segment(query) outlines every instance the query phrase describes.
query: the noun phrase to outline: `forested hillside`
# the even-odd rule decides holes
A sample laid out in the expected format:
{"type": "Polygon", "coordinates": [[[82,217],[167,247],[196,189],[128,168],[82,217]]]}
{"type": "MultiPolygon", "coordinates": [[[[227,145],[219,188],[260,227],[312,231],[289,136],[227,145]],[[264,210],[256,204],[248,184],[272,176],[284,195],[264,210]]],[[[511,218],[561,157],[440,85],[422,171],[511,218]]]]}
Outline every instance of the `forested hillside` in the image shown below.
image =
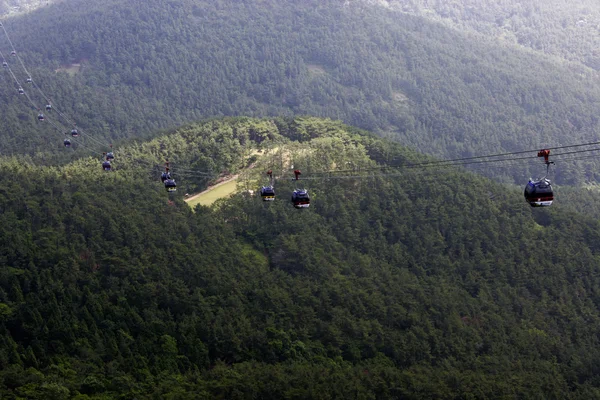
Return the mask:
{"type": "MultiPolygon", "coordinates": [[[[575,143],[593,139],[598,126],[597,110],[600,102],[600,83],[590,70],[527,51],[498,45],[497,41],[463,33],[425,18],[380,7],[358,7],[339,1],[199,1],[183,0],[168,2],[154,0],[110,1],[72,0],[50,5],[29,14],[2,21],[34,79],[54,103],[105,144],[128,138],[146,136],[151,132],[206,117],[229,115],[269,116],[306,114],[330,117],[392,137],[419,150],[447,158],[575,143]]],[[[30,154],[37,163],[57,163],[80,154],[61,151],[63,133],[72,127],[57,129],[36,120],[37,113],[21,95],[5,70],[0,83],[1,151],[5,154],[30,154]]],[[[597,171],[596,163],[591,161],[565,176],[565,183],[581,180],[582,172],[597,171]]],[[[518,181],[538,171],[515,170],[505,173],[518,181]]],[[[21,83],[27,78],[17,62],[8,57],[21,83]]],[[[39,108],[46,101],[32,88],[26,88],[39,108]]],[[[0,46],[7,55],[11,46],[0,34],[0,46]]],[[[83,136],[83,144],[98,148],[83,136]]]]}
{"type": "Polygon", "coordinates": [[[245,118],[219,120],[183,127],[146,143],[126,147],[116,153],[120,168],[105,174],[95,160],[82,160],[62,167],[40,168],[9,157],[0,159],[0,379],[0,397],[8,399],[103,399],[364,398],[447,399],[473,396],[479,398],[597,398],[600,315],[598,304],[600,223],[563,207],[558,199],[551,209],[533,210],[522,200],[522,193],[461,171],[399,171],[349,178],[344,170],[423,159],[418,154],[340,123],[310,118],[259,120],[245,118]],[[154,165],[167,155],[181,171],[213,171],[216,175],[242,167],[247,154],[258,154],[245,179],[249,188],[265,182],[264,168],[273,168],[278,199],[267,204],[243,191],[213,208],[197,207],[194,214],[182,200],[181,191],[169,197],[158,179],[154,165]],[[305,185],[313,197],[309,210],[295,210],[288,200],[292,188],[305,185]],[[290,164],[304,171],[300,182],[289,181],[290,164]],[[215,155],[209,168],[202,151],[215,155]],[[323,169],[341,171],[319,175],[323,169]]]}
{"type": "Polygon", "coordinates": [[[7,15],[11,15],[28,12],[33,10],[55,2],[57,0],[0,0],[0,16],[7,15]]]}
{"type": "Polygon", "coordinates": [[[593,0],[569,2],[562,0],[530,0],[525,2],[517,0],[463,0],[457,1],[433,0],[387,0],[383,1],[353,0],[347,4],[373,4],[447,23],[460,29],[472,30],[497,39],[527,47],[531,49],[581,63],[596,70],[600,70],[600,3],[593,0]]]}

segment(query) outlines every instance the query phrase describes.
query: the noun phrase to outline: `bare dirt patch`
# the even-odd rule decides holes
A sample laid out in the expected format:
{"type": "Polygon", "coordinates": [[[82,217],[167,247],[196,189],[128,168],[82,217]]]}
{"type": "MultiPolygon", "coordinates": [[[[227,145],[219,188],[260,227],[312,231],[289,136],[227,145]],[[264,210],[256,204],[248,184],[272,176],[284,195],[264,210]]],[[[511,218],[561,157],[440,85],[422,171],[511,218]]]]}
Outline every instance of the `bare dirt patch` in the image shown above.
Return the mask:
{"type": "Polygon", "coordinates": [[[54,71],[56,72],[66,72],[71,75],[74,75],[80,72],[81,67],[81,63],[73,63],[75,64],[66,65],[62,66],[59,68],[54,71]]]}
{"type": "Polygon", "coordinates": [[[327,73],[326,69],[323,67],[319,65],[315,64],[308,64],[307,66],[309,73],[316,75],[322,75],[327,73]]]}

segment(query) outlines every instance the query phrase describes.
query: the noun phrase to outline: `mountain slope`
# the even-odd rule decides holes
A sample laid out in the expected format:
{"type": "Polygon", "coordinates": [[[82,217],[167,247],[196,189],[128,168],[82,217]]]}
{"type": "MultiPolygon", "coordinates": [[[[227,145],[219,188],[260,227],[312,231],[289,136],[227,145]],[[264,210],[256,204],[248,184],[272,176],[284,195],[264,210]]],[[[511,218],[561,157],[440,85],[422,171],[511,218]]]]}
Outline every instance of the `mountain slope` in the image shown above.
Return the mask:
{"type": "MultiPolygon", "coordinates": [[[[312,2],[250,1],[239,2],[145,1],[126,2],[71,0],[4,22],[15,44],[36,81],[53,100],[106,145],[83,141],[100,154],[112,140],[143,136],[160,129],[209,116],[245,114],[253,116],[307,114],[330,117],[391,136],[422,151],[446,158],[533,148],[591,140],[598,125],[597,110],[600,99],[600,87],[594,74],[571,65],[468,35],[421,18],[374,7],[345,7],[341,1],[312,2]],[[75,62],[81,62],[80,72],[74,75],[53,72],[75,62]]],[[[6,72],[0,86],[2,153],[29,153],[51,150],[52,155],[44,154],[45,162],[64,162],[66,155],[56,152],[61,146],[62,133],[35,121],[36,114],[17,93],[6,72]]],[[[520,170],[509,173],[517,180],[538,171],[520,170]]],[[[38,107],[46,101],[36,92],[32,92],[38,107]]],[[[580,174],[565,175],[565,181],[578,181],[580,174]]],[[[581,167],[593,172],[598,168],[591,162],[581,167]]],[[[4,38],[2,48],[9,48],[4,38]]]]}
{"type": "Polygon", "coordinates": [[[1,158],[0,190],[0,258],[5,268],[0,269],[0,388],[3,398],[105,398],[117,396],[143,398],[454,398],[475,393],[481,397],[518,397],[597,398],[598,312],[599,222],[562,208],[559,200],[551,209],[535,210],[523,202],[522,193],[464,172],[400,171],[350,178],[347,166],[373,167],[376,162],[419,160],[418,154],[339,123],[311,118],[288,120],[225,119],[189,126],[118,153],[119,169],[107,174],[99,170],[97,161],[85,160],[59,168],[40,168],[1,158]],[[193,214],[179,196],[168,198],[154,172],[155,160],[161,156],[160,143],[177,143],[171,155],[182,172],[204,151],[197,143],[214,143],[221,161],[251,149],[287,149],[278,157],[262,157],[247,179],[251,188],[265,181],[264,168],[273,167],[279,199],[269,205],[243,192],[213,208],[197,207],[193,214]],[[299,184],[307,187],[313,198],[309,210],[293,210],[288,195],[299,184]],[[291,182],[288,161],[303,170],[303,181],[291,182]],[[319,174],[326,165],[340,173],[319,174]]]}
{"type": "Polygon", "coordinates": [[[530,48],[536,51],[560,57],[567,60],[580,62],[596,70],[600,70],[600,54],[597,50],[600,44],[598,32],[600,25],[600,7],[596,1],[586,0],[568,4],[560,0],[535,0],[524,3],[519,1],[464,0],[451,2],[443,1],[398,0],[374,1],[355,0],[348,5],[373,4],[443,22],[462,30],[474,31],[507,43],[511,43],[530,48]]]}
{"type": "Polygon", "coordinates": [[[29,12],[36,9],[55,1],[56,0],[46,0],[42,1],[38,0],[0,0],[0,15],[9,15],[19,13],[29,12]]]}

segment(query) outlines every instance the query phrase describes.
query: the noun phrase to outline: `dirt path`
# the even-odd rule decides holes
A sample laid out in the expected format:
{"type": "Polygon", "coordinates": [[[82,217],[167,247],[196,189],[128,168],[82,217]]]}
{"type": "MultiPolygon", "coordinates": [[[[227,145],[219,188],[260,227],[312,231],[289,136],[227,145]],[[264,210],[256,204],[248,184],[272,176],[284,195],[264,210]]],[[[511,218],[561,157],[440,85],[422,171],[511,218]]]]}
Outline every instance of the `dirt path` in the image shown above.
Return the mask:
{"type": "Polygon", "coordinates": [[[205,194],[220,186],[230,182],[238,178],[240,174],[236,174],[229,177],[212,186],[209,187],[203,191],[192,196],[190,196],[184,199],[185,202],[188,202],[192,201],[205,194]]]}
{"type": "MultiPolygon", "coordinates": [[[[195,203],[195,200],[208,193],[216,189],[221,186],[229,183],[237,179],[241,174],[234,174],[236,175],[231,175],[225,178],[218,183],[209,187],[203,191],[188,197],[183,200],[187,203],[195,203]]],[[[248,166],[245,170],[250,170],[254,168],[257,163],[255,162],[248,166]]],[[[257,151],[255,151],[250,154],[255,155],[261,154],[257,151]]]]}

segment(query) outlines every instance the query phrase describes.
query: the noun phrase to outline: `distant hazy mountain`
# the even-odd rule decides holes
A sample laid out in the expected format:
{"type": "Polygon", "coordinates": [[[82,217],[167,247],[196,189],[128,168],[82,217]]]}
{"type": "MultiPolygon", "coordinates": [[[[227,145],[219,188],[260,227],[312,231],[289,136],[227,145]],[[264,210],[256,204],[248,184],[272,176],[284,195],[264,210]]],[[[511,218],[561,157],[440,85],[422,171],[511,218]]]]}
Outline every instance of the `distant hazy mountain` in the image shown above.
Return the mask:
{"type": "Polygon", "coordinates": [[[32,11],[38,8],[40,8],[51,4],[57,2],[57,0],[0,0],[0,16],[13,15],[32,11]]]}
{"type": "Polygon", "coordinates": [[[556,0],[531,0],[527,1],[511,0],[498,1],[494,0],[457,0],[453,1],[439,0],[347,0],[346,5],[353,6],[364,4],[374,5],[446,23],[459,29],[475,31],[504,42],[516,44],[541,52],[580,62],[596,70],[600,70],[600,2],[593,0],[572,1],[556,0]]]}
{"type": "MultiPolygon", "coordinates": [[[[207,117],[227,115],[315,115],[338,119],[396,139],[419,150],[444,157],[459,157],[594,140],[598,126],[597,111],[600,105],[600,82],[594,72],[578,63],[571,63],[434,21],[390,8],[335,0],[311,1],[250,0],[246,1],[164,1],[152,0],[108,1],[75,0],[54,4],[4,22],[18,51],[36,81],[59,109],[68,112],[79,126],[92,132],[101,143],[82,140],[99,155],[115,140],[152,135],[160,129],[207,117]]],[[[34,88],[25,87],[35,104],[20,96],[10,74],[3,69],[0,82],[0,152],[29,154],[46,162],[63,161],[73,153],[60,152],[64,135],[72,126],[53,115],[61,129],[37,122],[37,109],[47,102],[34,88]]],[[[590,160],[588,166],[562,167],[559,172],[566,181],[595,179],[597,166],[590,160]]],[[[517,180],[540,172],[535,168],[509,171],[517,180]]],[[[18,62],[10,58],[11,66],[22,83],[27,77],[18,62]]],[[[0,34],[0,49],[11,50],[7,42],[0,34]]]]}

